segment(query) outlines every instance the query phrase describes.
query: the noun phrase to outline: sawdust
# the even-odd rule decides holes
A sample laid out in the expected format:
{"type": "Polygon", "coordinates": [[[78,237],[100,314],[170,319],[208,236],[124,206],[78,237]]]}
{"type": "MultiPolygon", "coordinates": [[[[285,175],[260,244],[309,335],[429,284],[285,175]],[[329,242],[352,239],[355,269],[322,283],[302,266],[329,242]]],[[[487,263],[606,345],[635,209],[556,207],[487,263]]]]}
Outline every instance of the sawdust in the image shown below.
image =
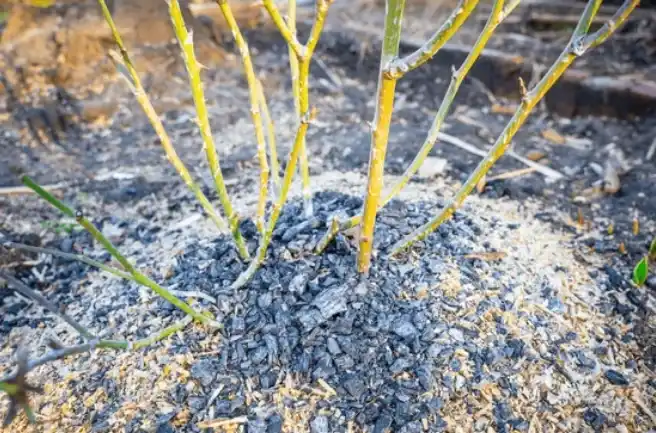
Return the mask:
{"type": "MultiPolygon", "coordinates": [[[[37,369],[31,375],[32,382],[46,385],[46,394],[33,400],[43,432],[88,431],[91,414],[114,406],[108,431],[121,431],[138,414],[144,431],[155,431],[157,418],[175,412],[171,422],[177,429],[185,426],[191,419],[188,410],[169,400],[175,386],[184,386],[190,395],[202,395],[203,391],[189,376],[189,366],[202,357],[218,355],[220,335],[206,334],[188,355],[170,355],[172,345],[185,345],[185,333],[204,333],[199,327],[191,327],[146,352],[126,353],[99,352],[73,358],[37,369]],[[74,383],[101,373],[115,384],[113,395],[107,395],[101,386],[78,388],[74,383]]],[[[512,311],[486,313],[490,317],[478,320],[480,331],[485,333],[484,324],[494,325],[494,314],[500,314],[511,335],[524,341],[531,352],[541,354],[549,337],[536,332],[525,314],[541,315],[554,322],[559,332],[575,331],[584,346],[609,337],[602,331],[610,326],[626,327],[596,310],[595,306],[602,296],[568,244],[569,236],[556,232],[532,216],[539,210],[537,204],[470,197],[463,211],[473,218],[519,225],[510,236],[501,237],[493,230],[487,230],[481,236],[481,253],[488,249],[502,250],[507,254],[492,265],[491,270],[504,270],[503,276],[513,281],[495,281],[499,285],[511,284],[515,286],[512,311]],[[545,280],[549,280],[565,304],[565,314],[551,312],[533,298],[545,280]]],[[[601,372],[591,377],[564,370],[556,364],[527,364],[524,369],[520,359],[517,363],[519,394],[509,400],[514,412],[531,422],[531,428],[565,428],[571,432],[583,428],[580,408],[594,396],[596,406],[619,419],[628,431],[638,431],[632,421],[646,409],[648,376],[635,374],[629,387],[617,388],[607,383],[601,372]],[[542,412],[539,407],[542,397],[559,409],[554,413],[542,412]]],[[[186,205],[179,216],[180,222],[165,229],[156,242],[147,245],[126,241],[121,250],[157,272],[173,263],[177,251],[208,242],[214,229],[204,218],[197,219],[193,209],[186,205]]],[[[331,393],[321,383],[299,384],[291,375],[281,381],[276,391],[285,432],[310,432],[310,420],[323,411],[329,414],[331,393]]],[[[478,395],[461,395],[448,401],[443,411],[448,432],[483,431],[493,423],[493,405],[499,391],[494,384],[481,384],[478,395]]],[[[148,306],[155,298],[141,288],[139,303],[112,312],[106,329],[112,329],[116,337],[128,337],[136,332],[159,329],[167,324],[169,318],[148,315],[148,306]]],[[[125,290],[125,284],[93,272],[67,311],[94,331],[97,325],[87,306],[101,307],[104,301],[125,290]]],[[[312,178],[316,185],[350,194],[361,194],[366,183],[362,174],[326,172],[312,178]]],[[[452,188],[438,180],[424,185],[410,184],[399,197],[406,201],[427,200],[452,193],[452,188]]],[[[9,349],[18,339],[37,344],[43,330],[19,328],[12,331],[0,354],[0,359],[9,359],[9,349]]],[[[243,431],[244,421],[240,418],[234,420],[216,419],[209,404],[201,418],[216,431],[243,431]]],[[[618,345],[613,344],[613,358],[603,360],[607,366],[621,366],[633,358],[633,343],[618,345]]],[[[471,326],[469,319],[480,299],[467,299],[471,312],[448,318],[454,323],[471,326]]],[[[440,291],[453,286],[460,277],[454,266],[444,277],[443,285],[430,289],[440,291]]],[[[109,206],[106,210],[127,219],[133,210],[109,206]]],[[[71,338],[60,325],[51,330],[66,344],[71,338]]],[[[9,431],[29,431],[23,418],[9,431]]],[[[255,405],[264,396],[254,391],[249,397],[255,405]]],[[[255,203],[246,203],[240,210],[254,212],[255,203]]],[[[466,376],[468,361],[465,356],[460,374],[466,376]]],[[[300,196],[300,188],[295,185],[291,196],[300,196]]],[[[246,188],[242,193],[247,197],[255,191],[246,188]]],[[[389,176],[388,185],[397,179],[389,176]]]]}

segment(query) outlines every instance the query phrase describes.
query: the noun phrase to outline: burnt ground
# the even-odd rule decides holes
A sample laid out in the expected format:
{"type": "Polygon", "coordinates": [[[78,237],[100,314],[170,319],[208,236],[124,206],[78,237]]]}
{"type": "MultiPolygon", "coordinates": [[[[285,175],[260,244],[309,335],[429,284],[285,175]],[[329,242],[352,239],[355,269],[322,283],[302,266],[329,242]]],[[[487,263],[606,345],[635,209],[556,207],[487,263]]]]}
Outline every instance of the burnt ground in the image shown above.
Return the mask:
{"type": "MultiPolygon", "coordinates": [[[[566,179],[550,184],[544,176],[534,173],[512,179],[492,181],[486,188],[484,195],[506,197],[519,200],[529,197],[545,200],[544,218],[549,218],[549,207],[557,202],[557,209],[566,209],[576,221],[580,212],[598,230],[605,231],[611,223],[615,229],[615,246],[605,246],[607,253],[623,241],[630,253],[629,262],[641,255],[653,234],[649,232],[656,210],[656,202],[649,199],[654,182],[654,158],[646,158],[655,136],[656,119],[650,115],[629,119],[589,116],[561,117],[541,107],[529,119],[516,136],[513,147],[517,154],[531,157],[542,156],[541,162],[564,174],[566,179]],[[619,190],[613,194],[598,192],[599,182],[619,176],[619,190]],[[630,235],[635,217],[644,226],[638,236],[630,235]]],[[[110,200],[119,193],[110,186],[87,184],[90,177],[106,178],[119,167],[128,171],[138,165],[152,168],[155,179],[160,171],[173,172],[163,161],[161,150],[149,126],[127,94],[126,100],[111,127],[86,129],[79,134],[72,133],[59,145],[49,142],[42,146],[25,150],[11,129],[4,131],[1,181],[4,186],[18,185],[20,173],[28,173],[46,185],[65,181],[82,182],[81,188],[99,188],[107,190],[110,200]]],[[[368,134],[364,123],[373,116],[373,100],[377,63],[374,48],[365,48],[351,36],[333,32],[325,34],[318,55],[323,64],[315,64],[311,72],[315,79],[314,96],[317,107],[324,107],[319,118],[320,126],[310,131],[310,149],[315,159],[311,162],[313,173],[331,169],[364,172],[368,161],[368,134]]],[[[422,142],[448,83],[449,70],[434,62],[411,74],[400,83],[388,154],[387,171],[392,174],[401,174],[422,142]]],[[[515,105],[513,100],[495,96],[482,88],[478,79],[464,82],[454,105],[454,111],[442,130],[482,149],[492,144],[507,122],[515,105]]],[[[278,39],[272,47],[271,34],[253,33],[249,39],[257,53],[256,62],[270,91],[276,92],[273,110],[288,112],[290,103],[280,85],[288,84],[280,78],[286,67],[281,55],[287,50],[278,39]]],[[[198,134],[187,110],[179,108],[166,113],[172,136],[180,140],[177,151],[195,167],[203,158],[195,142],[185,139],[198,134]]],[[[439,142],[432,155],[448,160],[444,176],[463,182],[479,161],[479,157],[449,144],[439,142]]],[[[225,71],[215,70],[207,75],[218,84],[208,89],[208,99],[238,101],[247,94],[244,81],[234,69],[226,76],[225,71]],[[231,81],[239,86],[235,92],[228,91],[231,81]]],[[[254,145],[238,147],[219,137],[219,146],[224,146],[223,166],[226,176],[232,177],[243,168],[254,167],[254,145]]],[[[227,109],[217,108],[212,120],[215,132],[247,120],[247,106],[233,104],[227,109]]],[[[185,101],[184,73],[180,72],[171,100],[171,106],[180,107],[185,101]]],[[[506,156],[492,169],[491,176],[526,167],[506,156]]],[[[166,182],[154,181],[152,185],[136,187],[133,195],[163,187],[166,182]]],[[[115,83],[109,91],[118,93],[125,90],[115,83]]],[[[283,150],[289,140],[279,140],[283,150]]],[[[282,128],[288,138],[291,130],[282,128]]]]}
{"type": "MultiPolygon", "coordinates": [[[[234,298],[219,289],[241,269],[220,238],[198,246],[185,236],[174,245],[181,254],[169,276],[171,285],[190,282],[219,300],[213,308],[226,319],[225,342],[203,342],[199,331],[164,349],[168,353],[150,352],[161,363],[172,358],[200,387],[177,387],[166,400],[177,409],[162,411],[172,417],[155,419],[115,399],[96,414],[71,406],[81,416],[55,416],[47,401],[42,409],[71,429],[85,413],[94,426],[109,431],[126,419],[129,431],[172,428],[185,419],[249,417],[248,431],[276,431],[276,419],[294,432],[293,420],[316,431],[345,431],[350,420],[358,426],[413,430],[426,419],[434,432],[476,410],[476,404],[455,409],[443,403],[461,404],[463,390],[484,399],[483,387],[493,378],[503,390],[477,428],[525,430],[532,420],[511,402],[518,365],[513,363],[516,343],[495,326],[495,344],[456,319],[465,299],[489,289],[476,273],[479,266],[493,273],[497,264],[477,261],[471,274],[460,256],[481,248],[476,235],[495,231],[485,220],[469,224],[481,215],[470,207],[442,233],[457,244],[447,247],[437,234],[425,246],[429,253],[409,271],[381,261],[380,280],[399,281],[400,287],[386,289],[383,283],[358,291],[351,270],[353,249],[345,239],[322,260],[305,254],[322,225],[302,233],[299,240],[278,239],[270,264],[246,292],[234,298]],[[442,274],[445,263],[429,264],[436,257],[450,258],[465,275],[460,282],[474,286],[459,297],[396,304],[405,283],[412,291],[442,274]],[[307,385],[321,378],[336,390],[337,401],[323,395],[315,402],[307,385]],[[210,288],[193,268],[217,267],[210,288]],[[417,335],[398,335],[393,320],[408,322],[417,335]],[[427,396],[428,380],[437,380],[445,393],[427,396]],[[346,292],[353,297],[344,305],[323,306],[346,292]],[[222,353],[210,361],[190,359],[198,352],[222,353]],[[482,368],[471,375],[457,374],[465,356],[467,368],[482,368]],[[307,277],[300,290],[292,289],[295,274],[307,277]],[[497,349],[502,352],[500,364],[484,358],[497,349]],[[314,309],[334,308],[337,313],[317,316],[314,309]],[[374,347],[371,358],[353,348],[374,347]],[[324,283],[331,278],[348,281],[349,285],[324,283]],[[282,328],[282,334],[269,338],[272,326],[282,328]],[[363,372],[373,359],[381,368],[363,372]],[[271,281],[280,281],[280,287],[264,291],[271,281]],[[419,316],[431,313],[428,329],[419,316]],[[267,398],[249,395],[253,387],[267,398]]],[[[654,189],[656,157],[645,158],[656,135],[656,117],[641,111],[641,117],[621,119],[586,115],[569,118],[542,106],[518,133],[512,149],[519,155],[544,155],[540,162],[567,176],[564,180],[549,183],[539,172],[489,182],[480,199],[501,203],[531,203],[530,217],[573,240],[562,261],[572,260],[585,269],[597,292],[590,299],[608,321],[606,344],[640,344],[642,296],[629,284],[630,271],[656,234],[654,189]],[[594,186],[604,179],[609,160],[620,178],[620,189],[613,194],[594,192],[594,186]],[[638,235],[632,233],[635,217],[641,224],[638,235]],[[617,252],[622,242],[628,253],[617,252]],[[576,224],[581,212],[584,225],[576,224]]],[[[194,206],[164,158],[153,132],[120,85],[110,91],[122,96],[118,113],[110,126],[82,128],[61,143],[21,149],[18,131],[9,126],[0,138],[0,186],[15,186],[20,173],[28,173],[44,185],[60,183],[68,199],[109,218],[97,222],[119,227],[118,238],[150,246],[194,206]]],[[[319,122],[309,132],[312,175],[365,173],[368,158],[369,134],[365,122],[372,118],[377,62],[375,40],[334,28],[322,37],[318,54],[323,63],[313,65],[313,102],[319,109],[319,122]]],[[[236,69],[208,70],[211,116],[231,192],[242,197],[255,186],[257,171],[244,82],[236,69]]],[[[400,82],[386,169],[390,175],[401,174],[422,141],[448,82],[449,68],[438,59],[400,82]]],[[[563,350],[554,336],[543,353],[538,345],[516,357],[540,370],[552,359],[568,361],[585,379],[576,378],[578,393],[586,392],[579,384],[600,379],[623,384],[627,374],[648,396],[653,352],[623,349],[620,359],[607,360],[601,349],[575,339],[563,350]]],[[[465,81],[443,131],[485,150],[506,124],[513,98],[479,79],[465,81]]],[[[1,198],[3,233],[11,238],[30,236],[25,241],[78,249],[88,247],[85,236],[69,235],[54,213],[24,196],[5,195],[1,198]]],[[[248,35],[278,123],[281,155],[285,154],[293,132],[290,101],[285,93],[286,47],[270,33],[253,32],[248,35]]],[[[555,419],[573,419],[579,429],[647,431],[650,415],[625,413],[616,401],[577,401],[573,409],[558,400],[571,391],[561,388],[542,397],[555,419]]],[[[34,257],[14,256],[6,264],[27,282],[47,290],[63,304],[84,309],[75,298],[85,291],[77,282],[90,278],[86,267],[53,261],[31,266],[19,263],[34,257]]],[[[441,186],[448,190],[465,179],[480,157],[441,141],[431,155],[446,160],[446,168],[434,179],[418,178],[412,188],[426,188],[438,194],[429,206],[439,206],[441,186]]],[[[159,304],[130,327],[121,323],[143,299],[135,287],[84,317],[97,327],[112,323],[125,332],[144,323],[155,329],[165,308],[159,304]]],[[[179,152],[201,178],[203,165],[198,135],[189,109],[179,102],[165,117],[179,152]]],[[[609,48],[605,63],[630,65],[613,69],[591,61],[582,65],[597,73],[610,70],[619,75],[642,61],[647,78],[654,52],[638,49],[627,60],[621,47],[609,48]]],[[[560,314],[561,297],[544,288],[535,303],[547,305],[552,313],[525,316],[540,332],[573,339],[545,318],[560,314]]],[[[27,307],[22,301],[5,303],[3,334],[17,327],[34,328],[53,321],[37,313],[32,319],[20,318],[27,307]]],[[[68,386],[69,395],[121,394],[113,380],[126,383],[113,379],[86,379],[68,386]]],[[[322,210],[319,220],[338,208],[358,209],[358,199],[321,191],[314,200],[322,210]]],[[[420,209],[397,202],[386,219],[392,239],[401,230],[391,221],[410,214],[415,227],[424,217],[420,209]]],[[[476,300],[476,328],[488,307],[504,310],[505,288],[483,306],[476,300]]],[[[490,177],[526,167],[506,156],[493,168],[490,177]]],[[[184,100],[184,71],[172,82],[171,99],[184,100]]],[[[292,204],[283,223],[299,224],[292,204]]],[[[573,113],[586,113],[586,108],[570,109],[573,113]]],[[[140,257],[150,267],[154,258],[140,257]]],[[[177,313],[167,311],[165,323],[177,313]]],[[[91,285],[100,284],[92,272],[91,285]]],[[[653,276],[648,289],[656,289],[653,276]]]]}

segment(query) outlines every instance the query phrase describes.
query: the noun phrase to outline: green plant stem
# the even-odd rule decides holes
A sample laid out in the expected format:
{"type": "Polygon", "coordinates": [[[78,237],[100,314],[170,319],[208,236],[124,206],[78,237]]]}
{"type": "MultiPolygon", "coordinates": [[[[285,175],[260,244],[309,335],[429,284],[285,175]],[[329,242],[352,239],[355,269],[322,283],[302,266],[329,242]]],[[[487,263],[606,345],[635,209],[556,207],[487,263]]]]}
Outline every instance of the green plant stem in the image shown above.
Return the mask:
{"type": "MultiPolygon", "coordinates": [[[[315,254],[321,254],[338,233],[342,230],[343,225],[340,223],[339,219],[335,217],[331,219],[331,222],[328,230],[320,240],[315,248],[315,254]]],[[[362,220],[358,215],[358,222],[362,220]]],[[[351,219],[348,220],[350,223],[351,219]]]]}
{"type": "Polygon", "coordinates": [[[127,71],[129,77],[125,77],[134,95],[153,127],[160,141],[169,161],[177,171],[187,186],[195,196],[207,214],[221,232],[226,231],[228,227],[225,221],[215,210],[196,182],[192,178],[187,168],[177,154],[165,129],[161,120],[147,95],[136,70],[131,60],[106,4],[105,0],[98,0],[103,15],[111,31],[120,53],[120,59],[111,52],[112,58],[118,65],[122,65],[127,71]]]}
{"type": "MultiPolygon", "coordinates": [[[[457,71],[453,71],[451,81],[431,126],[424,143],[410,165],[405,171],[400,179],[379,205],[379,210],[388,204],[391,200],[397,196],[423,164],[426,158],[434,147],[443,123],[448,113],[462,82],[480,55],[499,24],[516,8],[521,0],[512,0],[504,7],[504,0],[495,0],[492,11],[483,30],[465,60],[457,71]]],[[[362,215],[356,215],[342,222],[337,229],[332,224],[329,231],[322,237],[315,250],[317,253],[321,253],[327,246],[337,233],[357,226],[362,220],[362,215]]]]}
{"type": "MultiPolygon", "coordinates": [[[[29,361],[26,368],[27,372],[53,361],[60,360],[73,355],[89,352],[98,349],[129,350],[139,350],[156,343],[183,329],[191,322],[192,318],[188,316],[174,323],[174,324],[157,332],[146,338],[134,341],[122,340],[105,340],[103,339],[95,340],[82,344],[54,350],[39,358],[29,361]]],[[[4,391],[11,394],[16,392],[16,387],[9,383],[16,379],[16,374],[12,374],[0,379],[0,390],[4,391]]]]}
{"type": "Polygon", "coordinates": [[[18,391],[18,386],[13,384],[4,382],[0,382],[0,391],[6,392],[7,394],[12,395],[16,394],[18,391]]]}
{"type": "Polygon", "coordinates": [[[137,340],[128,345],[128,349],[131,346],[133,350],[139,350],[146,347],[156,343],[164,339],[185,328],[192,320],[190,316],[186,316],[186,317],[150,336],[143,339],[137,340]]]}
{"type": "Polygon", "coordinates": [[[386,68],[385,73],[391,78],[399,78],[407,73],[419,67],[431,59],[444,44],[456,33],[472,12],[480,0],[461,0],[444,23],[422,46],[412,53],[402,58],[395,58],[386,68]]]}
{"type": "Polygon", "coordinates": [[[424,239],[455,213],[479,181],[505,152],[517,131],[526,120],[531,111],[558,80],[576,58],[584,54],[587,49],[600,43],[597,38],[603,42],[613,31],[627,19],[631,12],[638,4],[639,0],[626,1],[611,20],[612,24],[602,27],[603,31],[594,33],[595,37],[591,39],[587,37],[587,32],[597,11],[601,4],[601,0],[590,0],[587,5],[572,36],[568,45],[543,77],[532,90],[522,95],[521,102],[515,113],[486,156],[480,163],[465,183],[447,205],[436,217],[401,240],[390,249],[390,255],[396,254],[407,248],[416,242],[424,239]]]}
{"type": "Polygon", "coordinates": [[[267,140],[269,151],[269,155],[271,171],[271,181],[272,185],[271,192],[272,197],[276,198],[280,190],[281,179],[280,178],[280,168],[278,156],[274,125],[268,106],[261,81],[257,79],[258,90],[260,98],[260,103],[263,116],[263,121],[266,125],[267,133],[267,140]]]}
{"type": "MultiPolygon", "coordinates": [[[[192,34],[187,30],[178,0],[169,0],[169,12],[177,39],[181,48],[189,79],[192,94],[195,105],[198,125],[201,135],[206,156],[218,196],[229,224],[230,230],[241,258],[247,262],[250,258],[249,253],[239,228],[239,219],[232,205],[225,183],[209,120],[202,80],[201,79],[200,67],[195,54],[192,34]]],[[[258,140],[258,151],[260,146],[258,140]]]]}
{"type": "Polygon", "coordinates": [[[384,166],[390,126],[393,109],[397,78],[386,74],[390,64],[398,55],[401,34],[405,0],[387,0],[386,6],[385,23],[379,71],[376,108],[374,116],[370,153],[368,176],[368,182],[363,210],[363,219],[360,232],[360,238],[357,264],[359,273],[368,273],[371,261],[375,220],[383,182],[384,166]]]}
{"type": "Polygon", "coordinates": [[[77,254],[65,253],[61,251],[47,248],[36,247],[19,243],[7,242],[4,245],[10,248],[18,249],[37,253],[41,253],[81,262],[107,272],[117,277],[134,281],[132,275],[128,273],[94,260],[83,255],[77,254]]]}
{"type": "Polygon", "coordinates": [[[280,195],[276,203],[273,204],[271,214],[269,218],[267,229],[262,238],[256,254],[246,270],[240,274],[236,281],[230,286],[234,290],[243,287],[254,275],[264,261],[268,247],[270,243],[274,229],[283,206],[286,201],[295,171],[302,144],[302,140],[312,119],[312,113],[302,119],[299,127],[297,131],[296,136],[285,171],[280,195]]]}
{"type": "Polygon", "coordinates": [[[74,215],[77,223],[87,230],[121,265],[127,272],[131,274],[135,282],[150,288],[161,297],[195,319],[206,325],[217,326],[211,319],[195,310],[186,303],[173,295],[168,291],[137,270],[95,226],[80,212],[75,212],[48,192],[43,189],[27,176],[22,176],[23,183],[30,188],[47,201],[66,215],[74,215]]]}
{"type": "Polygon", "coordinates": [[[584,51],[595,48],[606,41],[628,18],[635,8],[639,5],[640,1],[638,0],[625,0],[621,6],[611,19],[605,23],[603,26],[593,33],[588,35],[583,39],[582,43],[584,51]]]}

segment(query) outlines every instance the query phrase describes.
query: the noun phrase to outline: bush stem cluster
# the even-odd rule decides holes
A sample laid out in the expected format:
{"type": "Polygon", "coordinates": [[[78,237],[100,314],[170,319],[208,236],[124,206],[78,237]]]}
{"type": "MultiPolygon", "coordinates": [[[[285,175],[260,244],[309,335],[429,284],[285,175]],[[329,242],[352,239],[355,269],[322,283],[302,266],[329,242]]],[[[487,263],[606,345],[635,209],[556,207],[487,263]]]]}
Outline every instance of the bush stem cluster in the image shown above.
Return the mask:
{"type": "MultiPolygon", "coordinates": [[[[307,130],[317,114],[309,99],[309,69],[332,0],[316,0],[315,18],[306,43],[298,42],[296,21],[296,0],[288,0],[286,21],[272,0],[262,0],[262,4],[288,46],[295,119],[299,122],[281,180],[274,125],[261,82],[256,75],[247,42],[239,27],[227,0],[216,0],[239,50],[248,86],[251,117],[254,125],[259,165],[259,192],[256,214],[256,224],[260,233],[260,242],[252,259],[240,230],[239,217],[233,207],[223,177],[210,123],[201,76],[201,66],[196,58],[192,32],[187,29],[178,0],[168,0],[169,12],[188,75],[204,150],[226,221],[213,207],[178,156],[161,120],[146,93],[105,1],[97,0],[115,40],[119,52],[110,53],[153,127],[168,158],[209,217],[221,231],[229,231],[240,257],[249,264],[230,287],[236,290],[247,284],[264,262],[279,217],[288,197],[295,173],[300,172],[305,215],[309,218],[313,214],[306,140],[307,130]],[[270,196],[272,203],[267,220],[266,205],[270,196]]],[[[458,69],[453,69],[448,88],[425,139],[417,154],[401,177],[386,195],[382,195],[385,160],[398,80],[427,62],[455,35],[477,6],[480,0],[461,0],[439,29],[417,50],[404,56],[399,55],[405,0],[387,0],[374,117],[371,127],[371,145],[365,198],[362,213],[343,221],[336,218],[329,222],[328,231],[316,246],[316,253],[321,253],[340,232],[359,226],[358,270],[365,275],[369,272],[374,252],[374,231],[377,212],[400,193],[420,168],[434,147],[458,90],[498,26],[519,4],[521,0],[494,0],[488,19],[467,57],[458,69]]],[[[59,311],[56,305],[15,278],[4,273],[0,275],[12,288],[61,318],[86,340],[83,344],[67,347],[52,343],[52,351],[38,359],[28,360],[25,352],[18,356],[17,372],[0,379],[0,390],[10,396],[9,422],[21,407],[33,419],[27,395],[41,390],[26,383],[27,372],[45,363],[97,349],[134,350],[153,344],[183,329],[193,320],[214,329],[222,327],[210,315],[198,311],[137,269],[84,214],[71,208],[25,176],[22,182],[67,217],[75,219],[119,264],[115,267],[84,256],[6,241],[2,246],[77,260],[116,276],[145,286],[186,314],[185,319],[140,341],[106,340],[95,336],[71,317],[59,311]]],[[[423,240],[456,212],[479,182],[508,149],[514,136],[533,110],[576,58],[602,43],[624,23],[640,0],[626,0],[610,21],[592,33],[590,28],[603,0],[589,0],[566,47],[540,80],[529,91],[520,79],[521,102],[496,141],[464,184],[436,216],[396,243],[388,252],[390,257],[423,240]]]]}
{"type": "Polygon", "coordinates": [[[614,32],[618,25],[626,21],[630,13],[638,4],[640,0],[627,0],[618,10],[611,20],[594,33],[589,33],[590,26],[603,0],[590,0],[587,5],[566,47],[542,78],[530,91],[526,91],[525,86],[520,81],[520,89],[522,90],[521,101],[513,116],[497,139],[495,143],[464,184],[437,216],[402,239],[391,248],[390,256],[396,254],[407,248],[416,242],[424,239],[444,222],[449,219],[462,204],[481,179],[506,151],[516,133],[526,120],[533,109],[552,87],[577,57],[582,56],[588,50],[602,43],[614,32]]]}

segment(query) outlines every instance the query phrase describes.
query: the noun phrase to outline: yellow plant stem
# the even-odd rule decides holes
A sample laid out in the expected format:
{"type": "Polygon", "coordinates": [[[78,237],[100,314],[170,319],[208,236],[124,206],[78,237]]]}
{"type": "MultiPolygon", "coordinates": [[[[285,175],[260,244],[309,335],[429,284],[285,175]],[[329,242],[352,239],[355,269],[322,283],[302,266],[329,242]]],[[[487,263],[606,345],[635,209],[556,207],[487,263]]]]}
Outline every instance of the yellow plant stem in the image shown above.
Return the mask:
{"type": "Polygon", "coordinates": [[[266,230],[262,238],[256,254],[246,270],[242,272],[235,282],[231,286],[232,289],[237,289],[243,287],[253,276],[265,259],[266,253],[271,240],[274,229],[283,207],[286,201],[297,166],[298,158],[300,154],[303,139],[310,123],[314,116],[314,112],[305,116],[301,119],[301,123],[297,131],[295,140],[290,155],[283,179],[281,191],[277,201],[273,206],[266,230]]]}
{"type": "Polygon", "coordinates": [[[276,198],[280,189],[280,169],[277,151],[277,147],[275,134],[275,130],[273,122],[268,106],[261,81],[257,80],[260,103],[263,117],[263,121],[266,125],[267,133],[267,140],[269,151],[270,168],[272,188],[271,189],[271,196],[276,198]]]}
{"type": "Polygon", "coordinates": [[[377,100],[373,124],[366,195],[363,210],[363,218],[360,230],[360,237],[357,264],[359,273],[368,273],[371,261],[375,223],[383,182],[384,166],[395,93],[397,78],[386,74],[390,64],[398,55],[400,41],[405,0],[387,0],[386,6],[385,25],[382,46],[378,81],[377,100]]]}
{"type": "Polygon", "coordinates": [[[127,80],[134,95],[155,130],[169,161],[174,167],[182,178],[185,183],[195,196],[203,208],[210,218],[222,232],[227,230],[228,227],[225,221],[215,210],[198,185],[195,183],[188,170],[177,154],[165,129],[162,122],[147,95],[140,80],[139,76],[130,58],[112,18],[109,10],[106,4],[105,0],[98,0],[104,17],[110,28],[120,53],[120,59],[113,55],[113,58],[116,63],[126,68],[129,75],[127,80]]]}
{"type": "Polygon", "coordinates": [[[259,87],[259,83],[254,71],[252,60],[248,46],[237,23],[227,0],[216,0],[217,3],[232,33],[240,53],[241,58],[249,89],[249,93],[252,119],[254,125],[257,145],[257,151],[260,168],[260,179],[258,203],[255,223],[260,233],[263,233],[264,229],[265,212],[268,192],[269,174],[269,167],[267,159],[266,150],[265,135],[261,117],[260,109],[263,92],[259,87]]]}
{"type": "MultiPolygon", "coordinates": [[[[309,165],[307,155],[306,140],[304,139],[302,145],[299,164],[299,172],[301,176],[302,186],[302,194],[304,202],[304,212],[307,219],[313,215],[313,208],[310,183],[309,165]]],[[[297,123],[305,111],[301,110],[300,101],[299,60],[292,47],[288,46],[290,70],[295,111],[297,123]]],[[[287,23],[290,31],[295,38],[297,34],[296,24],[297,16],[296,12],[297,10],[296,0],[289,0],[287,8],[287,23]]]]}
{"type": "MultiPolygon", "coordinates": [[[[296,117],[297,122],[299,122],[302,115],[300,107],[299,69],[298,56],[290,44],[288,44],[288,50],[293,97],[296,117]]],[[[296,9],[297,11],[296,0],[288,0],[287,20],[290,33],[291,33],[295,39],[297,36],[296,22],[297,18],[296,9]]]]}
{"type": "MultiPolygon", "coordinates": [[[[302,138],[301,147],[299,157],[299,169],[301,176],[302,190],[302,194],[304,202],[304,214],[306,218],[310,218],[313,214],[312,196],[311,194],[309,168],[307,153],[306,139],[305,134],[302,138]]],[[[298,82],[299,100],[299,114],[307,113],[309,105],[309,68],[311,60],[311,54],[306,58],[302,59],[299,63],[299,78],[298,82]]]]}
{"type": "Polygon", "coordinates": [[[627,0],[610,21],[598,31],[592,34],[587,34],[591,23],[599,8],[602,0],[590,0],[585,9],[567,47],[560,55],[540,81],[535,86],[532,90],[523,94],[521,102],[515,113],[486,156],[480,163],[465,183],[447,205],[436,217],[395,244],[390,250],[390,255],[396,254],[407,248],[416,242],[424,239],[454,214],[481,179],[504,153],[510,144],[513,137],[526,120],[531,111],[552,87],[578,56],[582,55],[590,48],[599,45],[612,34],[617,27],[627,19],[631,12],[638,4],[640,0],[627,0]]]}
{"type": "Polygon", "coordinates": [[[324,25],[328,10],[332,0],[317,0],[316,16],[306,45],[300,45],[295,36],[284,22],[278,10],[271,0],[263,0],[264,4],[284,38],[296,53],[299,65],[299,107],[303,114],[298,127],[285,172],[279,197],[272,210],[265,232],[260,241],[255,258],[230,287],[236,289],[244,286],[254,275],[263,262],[276,224],[286,200],[302,150],[309,124],[316,116],[315,110],[309,110],[309,85],[308,85],[310,62],[324,25]]]}
{"type": "Polygon", "coordinates": [[[280,13],[273,0],[262,0],[263,5],[269,14],[272,20],[289,46],[298,57],[304,57],[306,53],[306,48],[298,40],[295,33],[291,31],[289,27],[285,22],[280,13]]]}
{"type": "Polygon", "coordinates": [[[183,54],[183,58],[188,72],[192,95],[195,105],[198,125],[201,135],[206,156],[215,186],[239,254],[243,260],[249,260],[249,253],[239,228],[239,219],[232,206],[223,176],[218,155],[214,141],[209,119],[201,77],[201,69],[195,54],[193,42],[193,35],[187,30],[178,0],[169,0],[169,12],[177,38],[183,54]]]}
{"type": "Polygon", "coordinates": [[[378,97],[374,128],[372,132],[372,142],[371,146],[366,199],[364,204],[363,215],[360,232],[360,238],[358,256],[358,271],[362,273],[368,273],[370,265],[373,246],[373,240],[375,223],[383,182],[384,166],[391,119],[393,108],[396,79],[382,78],[379,86],[378,97]]]}
{"type": "Polygon", "coordinates": [[[404,75],[408,72],[417,68],[430,60],[445,43],[453,37],[475,8],[480,0],[461,0],[447,19],[439,29],[420,47],[415,51],[402,58],[393,60],[386,71],[387,75],[397,79],[404,75]]]}
{"type": "MultiPolygon", "coordinates": [[[[292,83],[292,89],[297,119],[307,114],[309,107],[309,86],[308,82],[311,59],[323,29],[328,10],[333,0],[317,0],[315,20],[308,40],[304,46],[297,40],[296,27],[296,0],[288,0],[288,24],[283,20],[279,11],[272,0],[263,0],[264,6],[287,43],[290,54],[290,68],[292,83]]],[[[312,197],[307,149],[305,136],[303,136],[299,159],[299,170],[301,177],[305,216],[309,218],[313,215],[312,197]]]]}
{"type": "MultiPolygon", "coordinates": [[[[379,210],[389,203],[407,184],[422,165],[435,144],[442,125],[447,115],[461,84],[478,58],[500,22],[512,12],[520,2],[520,0],[512,0],[504,9],[504,0],[495,0],[491,14],[485,26],[464,62],[457,71],[453,71],[450,84],[443,99],[422,147],[402,176],[392,189],[379,204],[379,210]]],[[[350,229],[361,223],[363,215],[356,215],[337,225],[333,224],[317,245],[315,251],[320,254],[339,232],[350,229]]]]}

